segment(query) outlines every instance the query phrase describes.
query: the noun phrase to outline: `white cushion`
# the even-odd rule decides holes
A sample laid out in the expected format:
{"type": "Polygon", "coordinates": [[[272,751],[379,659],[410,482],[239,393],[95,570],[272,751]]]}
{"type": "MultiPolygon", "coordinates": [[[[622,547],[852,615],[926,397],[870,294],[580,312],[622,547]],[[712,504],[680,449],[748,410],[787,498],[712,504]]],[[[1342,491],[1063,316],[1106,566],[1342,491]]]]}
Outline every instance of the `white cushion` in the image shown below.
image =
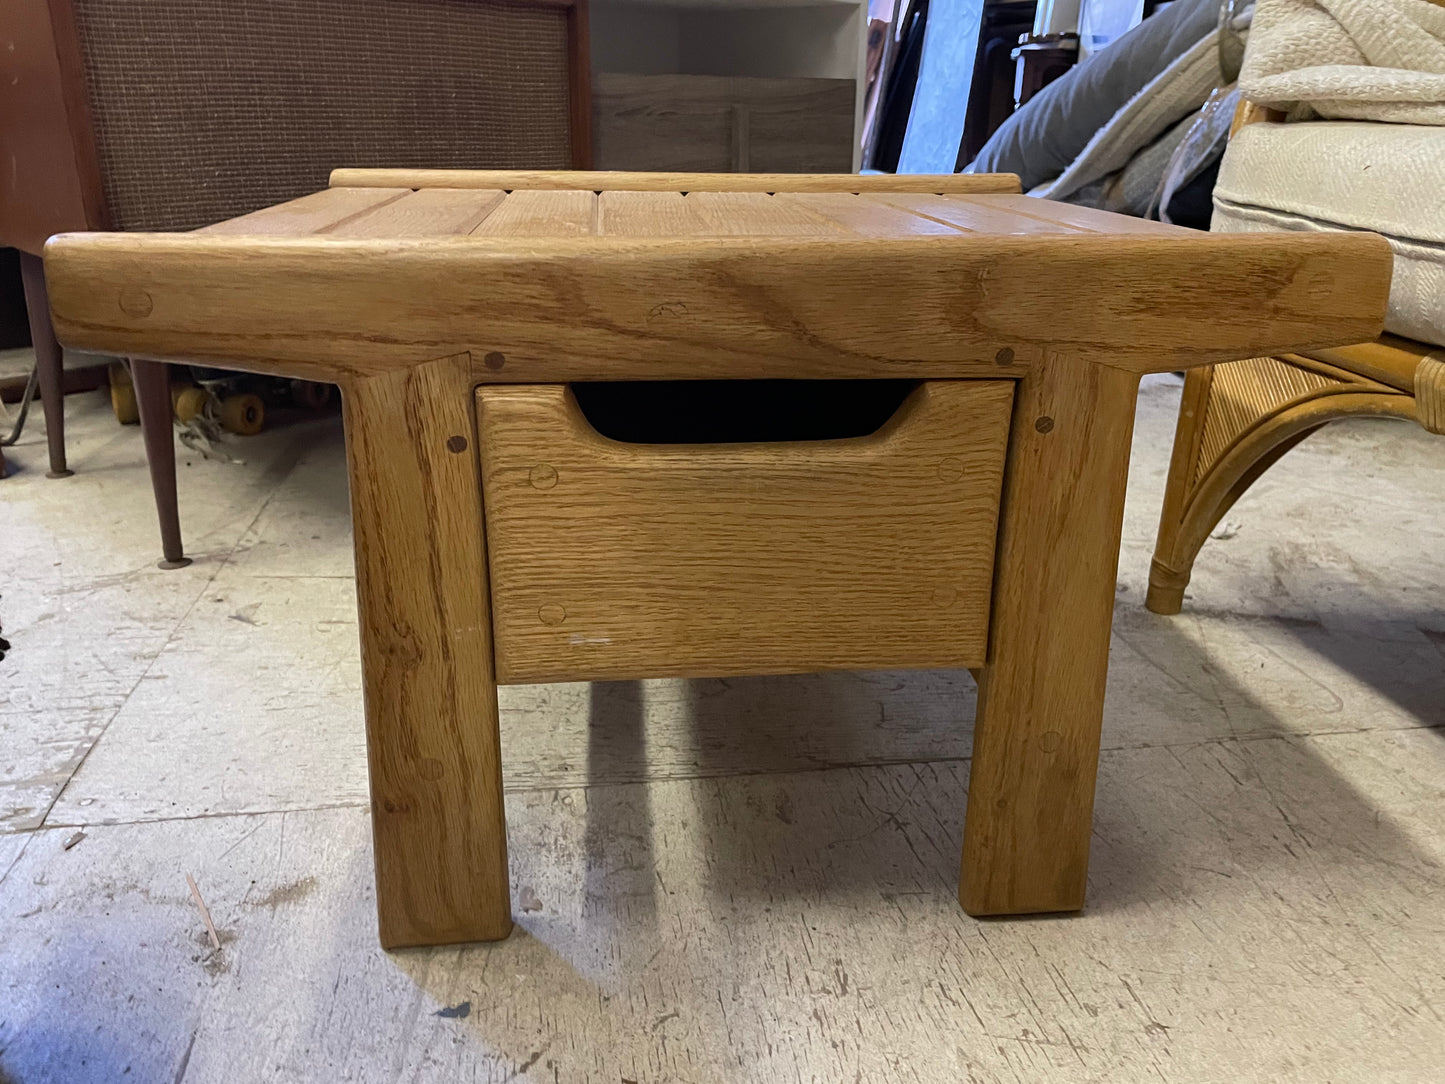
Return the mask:
{"type": "Polygon", "coordinates": [[[1445,9],[1438,0],[1263,0],[1259,3],[1239,78],[1240,90],[1247,100],[1286,110],[1295,121],[1305,116],[1445,126],[1445,9]]]}
{"type": "Polygon", "coordinates": [[[1210,229],[1219,232],[1255,232],[1273,230],[1371,230],[1385,235],[1396,253],[1386,329],[1394,333],[1434,344],[1445,344],[1445,171],[1445,127],[1345,121],[1246,124],[1229,142],[1214,192],[1215,211],[1210,229]]]}

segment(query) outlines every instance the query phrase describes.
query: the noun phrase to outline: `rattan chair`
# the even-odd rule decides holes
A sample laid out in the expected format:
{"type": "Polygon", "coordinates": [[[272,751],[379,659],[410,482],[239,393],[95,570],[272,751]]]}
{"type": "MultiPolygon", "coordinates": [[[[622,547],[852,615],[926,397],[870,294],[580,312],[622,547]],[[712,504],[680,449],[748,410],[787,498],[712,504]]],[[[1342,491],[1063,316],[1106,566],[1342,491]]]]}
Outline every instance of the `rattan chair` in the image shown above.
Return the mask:
{"type": "MultiPolygon", "coordinates": [[[[50,323],[40,252],[51,234],[82,229],[186,230],[323,188],[334,167],[588,168],[591,134],[586,0],[282,0],[244,5],[186,0],[0,0],[0,20],[8,46],[0,60],[0,243],[19,248],[46,421],[51,476],[67,475],[60,354],[50,323]]],[[[184,564],[177,510],[168,369],[159,363],[131,359],[167,566],[184,564]]]]}
{"type": "MultiPolygon", "coordinates": [[[[1161,614],[1179,613],[1197,553],[1225,513],[1271,465],[1302,439],[1329,422],[1349,417],[1370,416],[1415,420],[1431,433],[1445,434],[1445,347],[1388,334],[1376,341],[1338,349],[1246,359],[1187,372],[1146,602],[1148,609],[1161,614]]],[[[1245,103],[1236,117],[1235,132],[1245,124],[1281,121],[1281,115],[1245,103]]]]}

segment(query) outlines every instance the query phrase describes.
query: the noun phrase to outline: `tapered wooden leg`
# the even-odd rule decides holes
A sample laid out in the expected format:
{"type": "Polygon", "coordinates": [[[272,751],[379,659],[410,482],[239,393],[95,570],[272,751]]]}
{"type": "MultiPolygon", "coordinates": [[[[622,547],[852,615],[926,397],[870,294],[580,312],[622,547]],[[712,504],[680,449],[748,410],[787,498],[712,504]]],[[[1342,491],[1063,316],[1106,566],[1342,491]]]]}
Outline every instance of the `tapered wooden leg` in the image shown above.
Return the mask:
{"type": "Polygon", "coordinates": [[[191,564],[191,559],[184,556],[179,522],[176,477],[175,440],[173,432],[169,369],[164,363],[131,358],[130,366],[161,534],[163,557],[158,564],[162,569],[177,569],[191,564]]]}
{"type": "Polygon", "coordinates": [[[988,659],[981,671],[959,898],[969,914],[986,915],[1077,910],[1083,906],[1122,515],[1138,376],[1094,363],[1054,355],[1019,382],[1005,476],[988,659]]]}
{"type": "Polygon", "coordinates": [[[64,428],[63,352],[56,338],[52,323],[42,261],[38,256],[20,252],[23,286],[39,381],[39,388],[45,417],[50,469],[46,476],[53,478],[67,477],[74,473],[67,468],[64,428]]]}
{"type": "Polygon", "coordinates": [[[468,359],[463,355],[384,375],[357,379],[342,387],[354,527],[380,939],[387,948],[505,938],[512,928],[501,782],[499,738],[473,390],[468,359]]]}

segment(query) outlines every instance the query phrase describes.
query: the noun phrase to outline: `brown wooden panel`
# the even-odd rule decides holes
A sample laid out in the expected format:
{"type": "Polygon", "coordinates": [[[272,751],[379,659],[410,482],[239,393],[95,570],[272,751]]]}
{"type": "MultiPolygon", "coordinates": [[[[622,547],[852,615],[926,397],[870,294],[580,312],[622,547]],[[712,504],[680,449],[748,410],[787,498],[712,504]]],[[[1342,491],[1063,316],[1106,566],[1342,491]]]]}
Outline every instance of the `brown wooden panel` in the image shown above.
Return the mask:
{"type": "Polygon", "coordinates": [[[901,194],[897,195],[870,195],[863,198],[933,218],[967,231],[1000,235],[1029,235],[1077,233],[1082,231],[1068,225],[1018,213],[1011,208],[989,201],[969,201],[951,195],[901,194]]]}
{"type": "Polygon", "coordinates": [[[686,197],[695,205],[697,213],[712,225],[714,233],[720,235],[743,236],[838,236],[850,232],[831,219],[818,215],[800,204],[778,201],[775,196],[763,193],[727,193],[697,192],[686,197]]]}
{"type": "Polygon", "coordinates": [[[1184,227],[1104,211],[1099,209],[1021,195],[1006,195],[988,201],[991,208],[1006,209],[1046,221],[1065,225],[1071,228],[1112,234],[1129,233],[1175,236],[1185,236],[1197,232],[1184,227]]]}
{"type": "Polygon", "coordinates": [[[697,236],[716,232],[711,223],[699,212],[696,197],[687,197],[678,192],[603,191],[598,197],[598,232],[605,235],[636,237],[697,236]]]}
{"type": "MultiPolygon", "coordinates": [[[[217,359],[245,368],[322,379],[411,365],[424,358],[469,352],[480,381],[518,383],[595,379],[1017,375],[1051,348],[1139,372],[1373,339],[1383,325],[1392,256],[1384,238],[1355,233],[1216,235],[1193,232],[1179,238],[1091,234],[1002,237],[978,235],[870,241],[784,238],[628,239],[444,238],[409,247],[382,240],[116,234],[64,235],[46,246],[46,264],[56,328],[66,345],[158,358],[217,359]]],[[[592,193],[573,194],[590,206],[592,193]]]]}
{"type": "Polygon", "coordinates": [[[730,171],[733,161],[733,106],[727,91],[730,80],[714,77],[596,73],[593,78],[593,129],[594,163],[602,170],[730,171]]]}
{"type": "Polygon", "coordinates": [[[685,197],[679,192],[603,192],[599,198],[601,233],[622,237],[814,236],[903,237],[912,234],[951,234],[957,238],[959,230],[936,220],[861,199],[850,194],[767,194],[763,192],[693,192],[685,197]]]}
{"type": "Polygon", "coordinates": [[[794,85],[759,89],[763,92],[748,94],[737,106],[746,123],[746,170],[764,172],[847,172],[852,170],[856,83],[853,79],[779,80],[794,85]]]}
{"type": "Polygon", "coordinates": [[[276,206],[257,211],[205,227],[194,232],[221,235],[272,236],[301,236],[328,231],[371,211],[411,195],[409,189],[330,188],[276,206]]]}
{"type": "Polygon", "coordinates": [[[977,676],[979,688],[959,899],[970,914],[989,915],[1075,910],[1083,906],[1123,510],[1138,380],[1134,374],[1052,353],[1019,382],[1003,497],[987,664],[977,676]]]}
{"type": "Polygon", "coordinates": [[[38,256],[47,237],[65,231],[106,228],[107,222],[73,22],[67,0],[5,0],[0,7],[0,243],[38,256]]]}
{"type": "Polygon", "coordinates": [[[571,157],[571,167],[575,170],[589,170],[593,168],[591,60],[589,0],[569,0],[567,17],[569,100],[569,130],[571,157]]]}
{"type": "Polygon", "coordinates": [[[849,172],[852,167],[856,83],[850,79],[725,77],[683,74],[639,74],[597,73],[593,87],[596,164],[605,169],[794,172],[849,172]]]}
{"type": "Polygon", "coordinates": [[[454,357],[363,380],[347,381],[342,390],[354,531],[358,602],[380,937],[386,947],[504,938],[511,928],[497,720],[478,464],[465,436],[472,425],[468,358],[454,357]]]}
{"type": "Polygon", "coordinates": [[[474,236],[552,237],[585,236],[593,233],[596,219],[596,195],[586,191],[546,191],[530,190],[510,193],[473,231],[474,236]]]}
{"type": "Polygon", "coordinates": [[[840,193],[777,193],[773,199],[798,204],[843,226],[859,236],[880,238],[887,237],[939,235],[957,236],[961,228],[945,222],[854,194],[840,193]]]}
{"type": "Polygon", "coordinates": [[[465,235],[471,232],[500,202],[504,195],[501,191],[477,190],[423,189],[386,202],[355,215],[325,230],[331,236],[386,238],[414,238],[465,235]]]}
{"type": "Polygon", "coordinates": [[[815,192],[1018,193],[1020,180],[1013,174],[971,174],[911,175],[835,173],[779,173],[493,170],[439,169],[365,169],[339,168],[332,171],[329,184],[334,187],[425,187],[610,191],[615,190],[652,191],[815,192]]]}
{"type": "Polygon", "coordinates": [[[1012,393],[1010,381],[925,383],[878,434],[849,440],[767,444],[673,446],[616,444],[595,434],[565,386],[483,388],[477,394],[498,680],[513,683],[659,675],[721,675],[865,668],[977,666],[984,661],[997,509],[1012,393]]]}

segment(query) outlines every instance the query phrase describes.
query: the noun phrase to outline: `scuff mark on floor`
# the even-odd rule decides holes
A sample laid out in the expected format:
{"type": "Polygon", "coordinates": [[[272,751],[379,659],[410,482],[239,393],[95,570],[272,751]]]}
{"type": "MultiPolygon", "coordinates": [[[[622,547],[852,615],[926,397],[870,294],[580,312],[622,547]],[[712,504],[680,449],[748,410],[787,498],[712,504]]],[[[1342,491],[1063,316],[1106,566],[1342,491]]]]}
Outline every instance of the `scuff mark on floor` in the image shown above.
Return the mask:
{"type": "Polygon", "coordinates": [[[179,1062],[176,1074],[173,1080],[173,1084],[181,1084],[187,1072],[192,1053],[197,1037],[197,1031],[193,1031],[186,1048],[179,1062]]]}
{"type": "Polygon", "coordinates": [[[504,1084],[513,1080],[520,1078],[539,1061],[548,1048],[544,1046],[541,1050],[535,1051],[511,1073],[504,1080],[504,1084]]]}
{"type": "Polygon", "coordinates": [[[276,887],[255,901],[253,906],[274,909],[283,904],[297,903],[308,897],[315,889],[318,883],[314,876],[307,876],[276,887]]]}
{"type": "Polygon", "coordinates": [[[253,626],[259,626],[259,622],[254,619],[262,603],[255,602],[242,607],[229,615],[229,619],[253,626]]]}

